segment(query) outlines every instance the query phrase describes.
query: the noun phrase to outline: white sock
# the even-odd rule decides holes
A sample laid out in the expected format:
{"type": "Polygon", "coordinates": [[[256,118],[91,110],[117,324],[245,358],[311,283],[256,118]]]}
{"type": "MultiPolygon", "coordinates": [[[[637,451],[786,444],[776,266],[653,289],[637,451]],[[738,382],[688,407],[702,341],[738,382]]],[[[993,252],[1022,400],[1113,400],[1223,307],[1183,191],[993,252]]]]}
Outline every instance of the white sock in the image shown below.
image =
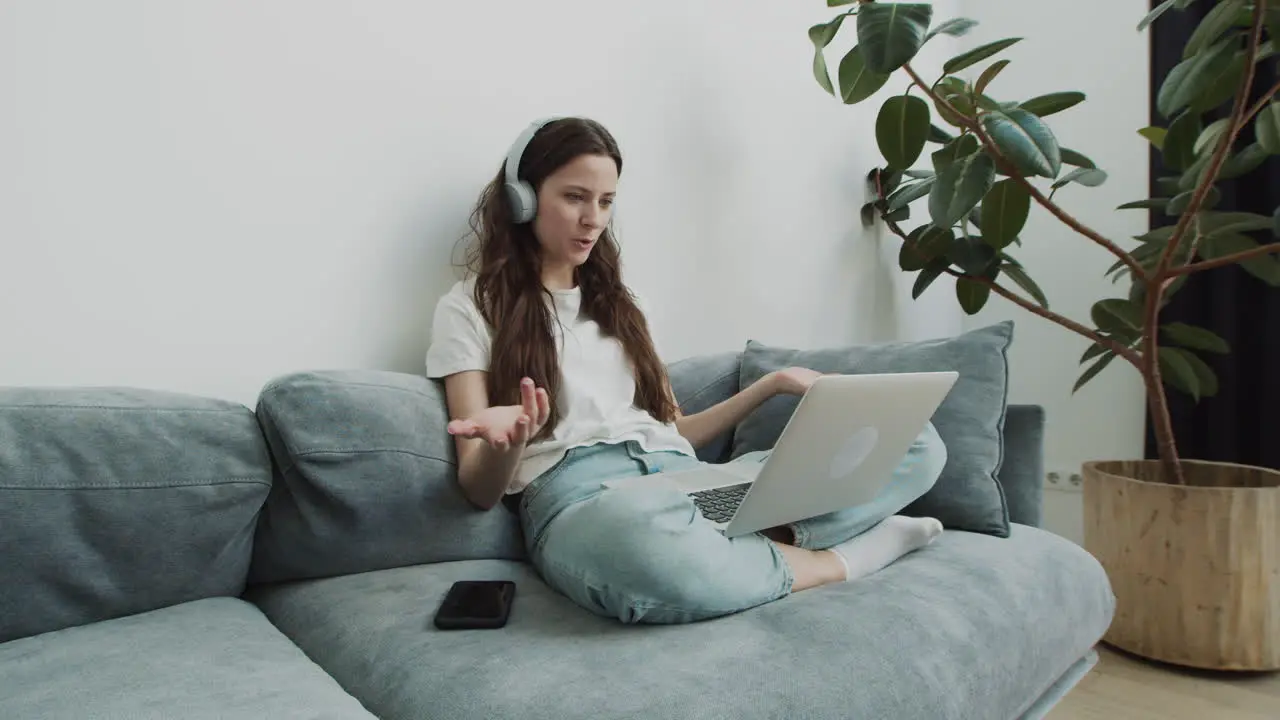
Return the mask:
{"type": "Polygon", "coordinates": [[[903,556],[932,542],[944,530],[941,522],[933,518],[918,518],[896,515],[887,518],[864,533],[829,549],[842,561],[846,570],[846,581],[856,580],[879,571],[903,556]]]}

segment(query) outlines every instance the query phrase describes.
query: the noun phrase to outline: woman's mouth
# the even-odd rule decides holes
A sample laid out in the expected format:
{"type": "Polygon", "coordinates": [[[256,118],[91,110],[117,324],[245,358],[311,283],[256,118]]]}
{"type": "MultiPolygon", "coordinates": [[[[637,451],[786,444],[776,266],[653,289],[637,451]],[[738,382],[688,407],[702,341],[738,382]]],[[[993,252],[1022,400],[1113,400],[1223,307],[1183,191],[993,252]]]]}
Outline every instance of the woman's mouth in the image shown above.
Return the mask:
{"type": "Polygon", "coordinates": [[[574,244],[578,249],[583,250],[590,249],[594,243],[594,240],[588,239],[584,239],[580,238],[573,241],[574,244]]]}

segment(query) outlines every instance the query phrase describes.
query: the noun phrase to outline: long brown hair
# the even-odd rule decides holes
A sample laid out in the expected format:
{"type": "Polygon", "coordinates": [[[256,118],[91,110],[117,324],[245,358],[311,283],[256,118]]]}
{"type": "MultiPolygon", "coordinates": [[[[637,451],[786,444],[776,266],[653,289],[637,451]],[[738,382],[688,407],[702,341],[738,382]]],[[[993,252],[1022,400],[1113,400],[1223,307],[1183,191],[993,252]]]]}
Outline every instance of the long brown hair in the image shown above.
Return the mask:
{"type": "MultiPolygon", "coordinates": [[[[503,189],[505,174],[503,168],[483,190],[470,219],[474,239],[468,253],[468,268],[475,274],[474,299],[493,335],[488,376],[490,403],[496,405],[520,405],[520,380],[527,376],[546,389],[552,401],[550,418],[537,439],[549,436],[561,418],[555,403],[562,381],[553,331],[555,320],[549,303],[550,291],[543,285],[540,246],[530,224],[513,224],[511,205],[503,189]]],[[[574,270],[581,295],[581,311],[598,324],[603,334],[619,340],[637,379],[634,404],[664,423],[676,418],[676,406],[669,393],[666,370],[654,348],[646,319],[621,279],[619,248],[611,227],[604,229],[586,262],[574,270]]],[[[582,118],[563,118],[547,124],[536,133],[525,150],[517,172],[537,190],[549,175],[583,154],[612,157],[621,175],[622,158],[614,138],[598,122],[582,118]]]]}

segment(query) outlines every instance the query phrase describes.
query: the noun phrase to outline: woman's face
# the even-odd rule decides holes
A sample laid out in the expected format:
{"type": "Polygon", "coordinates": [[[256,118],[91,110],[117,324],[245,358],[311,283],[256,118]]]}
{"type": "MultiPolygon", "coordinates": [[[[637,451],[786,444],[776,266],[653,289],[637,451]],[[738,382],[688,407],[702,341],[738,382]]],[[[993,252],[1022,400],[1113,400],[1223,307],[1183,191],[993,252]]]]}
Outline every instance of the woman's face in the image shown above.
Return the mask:
{"type": "Polygon", "coordinates": [[[541,246],[545,272],[570,271],[586,262],[597,240],[608,226],[618,182],[618,171],[614,160],[609,155],[580,155],[547,177],[538,192],[536,217],[533,222],[533,231],[541,246]]]}

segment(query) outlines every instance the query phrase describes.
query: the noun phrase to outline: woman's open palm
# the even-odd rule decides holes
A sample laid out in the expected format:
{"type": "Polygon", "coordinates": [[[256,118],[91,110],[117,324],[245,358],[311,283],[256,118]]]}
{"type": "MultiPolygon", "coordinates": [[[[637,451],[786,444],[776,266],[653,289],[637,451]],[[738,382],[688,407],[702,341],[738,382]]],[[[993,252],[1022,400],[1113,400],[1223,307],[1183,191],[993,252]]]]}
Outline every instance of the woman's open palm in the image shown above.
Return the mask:
{"type": "Polygon", "coordinates": [[[513,448],[523,448],[525,444],[539,433],[548,421],[550,413],[550,403],[547,391],[535,385],[528,377],[521,381],[521,405],[492,406],[478,412],[467,418],[451,421],[447,428],[450,435],[483,440],[496,450],[503,451],[513,448]]]}

